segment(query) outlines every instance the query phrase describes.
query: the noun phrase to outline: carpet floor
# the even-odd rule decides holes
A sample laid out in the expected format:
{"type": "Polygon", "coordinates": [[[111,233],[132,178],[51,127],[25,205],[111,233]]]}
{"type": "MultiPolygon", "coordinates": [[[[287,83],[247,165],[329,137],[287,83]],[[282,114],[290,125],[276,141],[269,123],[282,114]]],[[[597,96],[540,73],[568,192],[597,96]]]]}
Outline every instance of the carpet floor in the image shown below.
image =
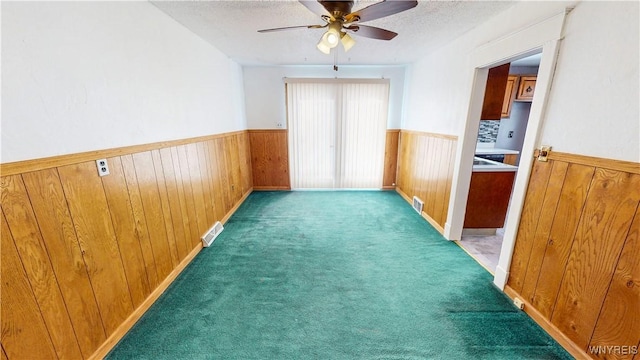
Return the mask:
{"type": "Polygon", "coordinates": [[[257,192],[252,194],[225,225],[225,229],[212,246],[203,250],[110,353],[108,359],[533,359],[571,359],[569,355],[524,313],[516,309],[505,295],[494,287],[491,275],[455,244],[447,241],[424,220],[396,192],[257,192]]]}

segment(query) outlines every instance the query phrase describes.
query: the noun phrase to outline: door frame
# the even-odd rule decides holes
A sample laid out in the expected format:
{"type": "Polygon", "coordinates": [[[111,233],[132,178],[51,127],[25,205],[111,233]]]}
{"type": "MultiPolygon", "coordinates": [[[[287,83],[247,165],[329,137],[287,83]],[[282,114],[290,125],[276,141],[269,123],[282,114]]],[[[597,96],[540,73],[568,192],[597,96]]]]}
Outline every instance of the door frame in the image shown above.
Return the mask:
{"type": "Polygon", "coordinates": [[[546,106],[555,69],[565,19],[570,9],[566,10],[528,26],[516,32],[495,40],[475,49],[470,55],[470,67],[473,71],[472,76],[472,88],[466,122],[457,146],[452,186],[446,223],[444,229],[444,237],[449,240],[460,240],[462,231],[477,139],[480,118],[489,68],[497,66],[538,53],[542,53],[536,84],[536,91],[533,99],[517,173],[505,225],[505,231],[499,260],[494,277],[494,284],[502,290],[507,282],[516,236],[532,166],[534,152],[538,144],[546,106]]]}

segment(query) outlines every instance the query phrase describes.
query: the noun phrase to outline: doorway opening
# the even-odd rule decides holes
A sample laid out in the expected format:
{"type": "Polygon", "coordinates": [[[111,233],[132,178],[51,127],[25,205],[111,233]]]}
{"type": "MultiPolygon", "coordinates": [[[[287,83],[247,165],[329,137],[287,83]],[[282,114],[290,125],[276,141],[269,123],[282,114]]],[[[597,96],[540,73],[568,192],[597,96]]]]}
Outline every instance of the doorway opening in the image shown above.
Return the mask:
{"type": "Polygon", "coordinates": [[[462,233],[476,147],[480,116],[483,105],[483,100],[489,68],[505,64],[541,52],[541,56],[536,85],[536,89],[532,102],[524,140],[507,215],[507,220],[504,226],[504,235],[500,255],[494,276],[494,284],[500,289],[504,289],[509,276],[509,271],[521,215],[534,158],[535,149],[541,145],[538,136],[542,127],[545,106],[549,95],[561,41],[564,22],[570,8],[525,27],[515,32],[476,48],[470,56],[470,65],[473,70],[470,78],[472,82],[470,100],[465,123],[458,141],[447,219],[444,228],[444,237],[449,240],[460,240],[462,233]]]}
{"type": "Polygon", "coordinates": [[[474,160],[462,234],[458,244],[471,256],[492,274],[496,272],[504,238],[504,225],[507,219],[508,208],[512,198],[514,182],[522,151],[542,53],[538,53],[489,69],[484,101],[478,129],[476,149],[473,156],[474,160]],[[501,101],[492,101],[491,96],[501,101]]]}

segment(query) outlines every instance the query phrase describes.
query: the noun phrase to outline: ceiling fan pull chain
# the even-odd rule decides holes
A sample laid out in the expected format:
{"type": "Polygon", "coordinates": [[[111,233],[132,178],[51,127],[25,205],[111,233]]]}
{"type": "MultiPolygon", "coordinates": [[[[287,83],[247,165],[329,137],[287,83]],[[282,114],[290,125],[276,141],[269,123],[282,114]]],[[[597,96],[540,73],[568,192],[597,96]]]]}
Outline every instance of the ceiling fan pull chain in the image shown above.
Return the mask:
{"type": "Polygon", "coordinates": [[[334,52],[334,59],[333,70],[337,72],[338,70],[337,61],[338,53],[338,49],[336,48],[334,52]]]}

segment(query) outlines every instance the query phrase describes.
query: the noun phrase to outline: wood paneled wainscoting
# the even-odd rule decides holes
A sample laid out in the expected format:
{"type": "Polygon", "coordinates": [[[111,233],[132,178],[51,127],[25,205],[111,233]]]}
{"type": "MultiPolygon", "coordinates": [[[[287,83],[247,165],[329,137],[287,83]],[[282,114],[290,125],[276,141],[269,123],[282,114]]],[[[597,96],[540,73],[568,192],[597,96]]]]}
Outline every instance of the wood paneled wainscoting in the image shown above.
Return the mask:
{"type": "Polygon", "coordinates": [[[638,352],[640,344],[640,164],[552,152],[548,162],[534,162],[515,245],[506,292],[509,296],[525,299],[525,311],[578,358],[601,358],[640,359],[638,352]]]}
{"type": "Polygon", "coordinates": [[[3,359],[82,359],[103,357],[145,312],[201,249],[200,236],[217,221],[226,221],[252,190],[252,181],[248,134],[243,131],[191,139],[85,153],[1,165],[0,201],[2,298],[1,319],[3,359]],[[99,178],[95,159],[107,158],[110,174],[99,178]]]}
{"type": "Polygon", "coordinates": [[[290,190],[289,160],[288,147],[288,133],[286,129],[278,129],[274,130],[248,130],[250,142],[251,159],[253,178],[253,185],[255,190],[290,190]]]}
{"type": "Polygon", "coordinates": [[[398,167],[398,158],[400,129],[389,129],[386,133],[384,166],[383,179],[383,189],[396,189],[396,182],[398,167]]]}
{"type": "Polygon", "coordinates": [[[446,221],[453,175],[457,142],[457,137],[453,136],[403,130],[400,133],[400,140],[398,160],[397,191],[411,203],[414,195],[424,202],[423,215],[437,230],[443,233],[443,228],[446,221]]]}

